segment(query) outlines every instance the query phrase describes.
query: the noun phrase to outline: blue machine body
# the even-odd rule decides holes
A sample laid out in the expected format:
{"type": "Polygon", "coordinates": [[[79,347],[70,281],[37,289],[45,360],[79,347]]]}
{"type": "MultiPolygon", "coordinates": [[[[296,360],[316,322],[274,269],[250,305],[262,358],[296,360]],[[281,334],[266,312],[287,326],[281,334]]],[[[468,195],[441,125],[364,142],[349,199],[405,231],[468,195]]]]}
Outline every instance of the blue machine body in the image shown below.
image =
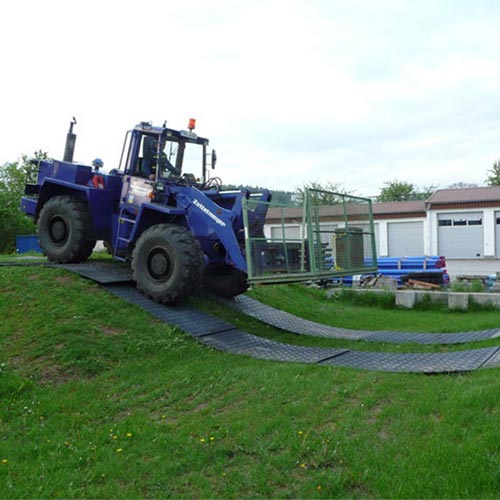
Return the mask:
{"type": "MultiPolygon", "coordinates": [[[[126,136],[119,168],[107,173],[96,171],[89,166],[66,161],[43,160],[39,162],[37,183],[26,185],[26,193],[21,202],[21,209],[36,220],[44,204],[54,196],[71,195],[88,203],[91,221],[90,233],[93,239],[109,241],[114,249],[114,257],[119,260],[129,260],[132,248],[138,237],[147,229],[155,224],[168,223],[181,225],[189,229],[200,243],[207,262],[224,264],[247,273],[247,265],[244,253],[245,236],[242,203],[252,195],[248,190],[225,192],[219,190],[220,182],[207,178],[207,152],[208,140],[197,136],[191,131],[179,131],[163,127],[155,127],[147,123],[141,123],[128,132],[126,136]],[[182,173],[186,147],[201,147],[201,161],[202,173],[199,179],[192,174],[182,173]],[[162,151],[167,146],[171,149],[167,154],[162,151]],[[148,150],[154,148],[154,155],[148,150]]],[[[262,229],[267,211],[263,208],[248,212],[250,226],[257,230],[262,229]]],[[[263,201],[269,201],[272,195],[264,189],[259,195],[263,201]]],[[[212,152],[212,168],[216,154],[212,152]]],[[[265,202],[258,207],[267,207],[265,202]]]]}

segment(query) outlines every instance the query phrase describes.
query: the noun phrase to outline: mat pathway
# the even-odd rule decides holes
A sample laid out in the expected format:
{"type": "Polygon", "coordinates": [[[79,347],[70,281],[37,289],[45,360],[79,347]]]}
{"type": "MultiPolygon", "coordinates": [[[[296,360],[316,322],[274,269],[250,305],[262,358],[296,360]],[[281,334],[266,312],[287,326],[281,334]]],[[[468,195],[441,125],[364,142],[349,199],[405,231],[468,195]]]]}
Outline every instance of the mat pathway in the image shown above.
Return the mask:
{"type": "MultiPolygon", "coordinates": [[[[111,293],[147,311],[155,317],[188,333],[203,344],[225,352],[247,355],[259,359],[287,362],[296,362],[390,372],[447,373],[463,372],[485,368],[500,367],[500,347],[491,347],[444,353],[401,353],[358,351],[350,349],[309,347],[281,343],[244,332],[224,321],[185,305],[171,307],[156,303],[138,292],[131,282],[130,269],[110,261],[60,265],[50,264],[38,264],[68,270],[99,283],[111,293]]],[[[233,301],[226,301],[228,305],[278,328],[296,333],[335,338],[383,342],[456,343],[497,338],[500,330],[487,330],[480,332],[463,332],[459,334],[435,334],[395,332],[371,332],[340,329],[308,321],[276,309],[242,295],[233,301]],[[451,335],[455,335],[455,342],[443,341],[451,335]],[[422,336],[430,336],[431,342],[425,342],[422,336]],[[395,340],[403,336],[408,340],[395,340]]],[[[12,263],[0,263],[5,266],[12,263]]]]}

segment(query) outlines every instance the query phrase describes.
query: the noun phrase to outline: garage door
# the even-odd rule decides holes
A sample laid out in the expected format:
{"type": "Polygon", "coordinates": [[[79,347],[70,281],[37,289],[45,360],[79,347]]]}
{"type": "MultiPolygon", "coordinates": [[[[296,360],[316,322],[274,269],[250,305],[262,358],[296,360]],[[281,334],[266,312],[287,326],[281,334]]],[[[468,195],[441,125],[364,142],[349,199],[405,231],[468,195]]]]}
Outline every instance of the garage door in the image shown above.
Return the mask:
{"type": "Polygon", "coordinates": [[[438,214],[438,248],[439,254],[449,258],[475,258],[483,256],[483,212],[465,212],[467,213],[438,214]]]}
{"type": "Polygon", "coordinates": [[[388,248],[389,256],[393,257],[406,256],[415,256],[424,255],[423,222],[421,221],[417,221],[415,222],[400,222],[388,223],[387,227],[388,235],[388,248]]]}
{"type": "Polygon", "coordinates": [[[496,223],[495,228],[495,248],[496,258],[500,258],[500,212],[495,212],[495,219],[496,223]]]}
{"type": "Polygon", "coordinates": [[[271,238],[276,241],[283,240],[291,241],[296,240],[300,240],[301,235],[300,226],[298,225],[293,225],[289,226],[281,226],[271,227],[271,238]]]}

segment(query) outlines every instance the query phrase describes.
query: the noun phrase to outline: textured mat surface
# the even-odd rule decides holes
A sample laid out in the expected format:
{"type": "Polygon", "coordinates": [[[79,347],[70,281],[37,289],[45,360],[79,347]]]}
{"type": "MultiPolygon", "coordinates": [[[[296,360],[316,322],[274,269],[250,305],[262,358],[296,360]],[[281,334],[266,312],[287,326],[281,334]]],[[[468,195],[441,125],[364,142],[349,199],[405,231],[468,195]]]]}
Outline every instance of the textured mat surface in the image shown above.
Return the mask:
{"type": "Polygon", "coordinates": [[[340,357],[325,361],[324,364],[379,371],[402,372],[441,373],[471,371],[481,367],[499,351],[498,347],[487,348],[445,353],[399,353],[350,351],[340,357]]]}
{"type": "Polygon", "coordinates": [[[106,289],[125,300],[146,310],[158,318],[181,329],[197,338],[203,344],[225,352],[246,355],[259,359],[316,364],[372,370],[396,372],[443,373],[471,371],[483,367],[496,367],[500,361],[500,347],[495,347],[447,353],[396,353],[359,351],[344,349],[309,347],[281,343],[243,332],[228,323],[184,305],[171,307],[158,304],[144,296],[133,287],[125,285],[106,285],[106,289]]]}
{"type": "Polygon", "coordinates": [[[240,295],[231,300],[220,299],[222,303],[238,311],[277,328],[293,333],[304,335],[337,339],[362,340],[370,342],[431,344],[456,344],[500,338],[500,329],[495,329],[455,333],[419,333],[388,331],[360,331],[334,327],[314,322],[277,309],[244,295],[240,295]]]}
{"type": "MultiPolygon", "coordinates": [[[[144,296],[128,283],[130,279],[129,270],[112,262],[92,262],[83,264],[55,266],[74,272],[103,284],[104,288],[124,300],[144,309],[157,318],[190,334],[203,344],[225,352],[246,355],[256,358],[268,360],[317,364],[330,366],[394,372],[444,373],[469,371],[481,368],[494,368],[500,366],[500,347],[494,347],[446,353],[396,353],[359,351],[346,349],[309,347],[281,343],[240,331],[231,324],[185,305],[170,307],[156,303],[144,296]]],[[[277,314],[278,319],[284,317],[292,324],[297,317],[269,308],[285,315],[277,314]]],[[[318,327],[319,332],[325,332],[324,325],[307,322],[318,327]]],[[[267,315],[272,312],[266,309],[267,315]]],[[[344,336],[340,338],[354,338],[344,336]]]]}
{"type": "Polygon", "coordinates": [[[75,273],[92,280],[100,284],[121,283],[132,282],[132,273],[130,267],[110,260],[108,261],[91,261],[75,264],[58,264],[51,262],[0,262],[0,266],[11,267],[21,267],[38,266],[64,269],[75,273]]]}
{"type": "Polygon", "coordinates": [[[92,280],[100,284],[121,283],[132,282],[132,274],[131,269],[127,266],[121,265],[113,261],[104,261],[100,262],[96,261],[91,261],[77,264],[61,264],[53,265],[53,267],[60,268],[73,272],[92,280]]]}

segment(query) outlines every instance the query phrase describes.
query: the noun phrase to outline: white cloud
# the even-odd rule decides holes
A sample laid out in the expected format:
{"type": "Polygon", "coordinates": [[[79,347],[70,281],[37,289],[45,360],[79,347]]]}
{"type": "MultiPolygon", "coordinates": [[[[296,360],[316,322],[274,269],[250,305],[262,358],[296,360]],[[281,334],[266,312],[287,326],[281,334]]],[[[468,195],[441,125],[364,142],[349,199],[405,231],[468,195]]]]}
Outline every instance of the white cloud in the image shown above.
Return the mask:
{"type": "Polygon", "coordinates": [[[384,181],[397,178],[421,184],[484,180],[484,173],[497,157],[500,124],[498,83],[500,71],[497,55],[500,6],[484,1],[470,2],[352,1],[260,0],[253,2],[223,0],[178,2],[153,0],[141,4],[127,0],[118,3],[97,1],[27,0],[0,4],[0,37],[3,73],[0,89],[0,163],[40,148],[61,157],[68,123],[73,115],[78,118],[76,159],[87,162],[99,155],[108,167],[117,166],[125,131],[143,119],[183,128],[191,115],[198,118],[198,134],[208,136],[219,153],[219,173],[226,182],[255,184],[290,189],[309,179],[339,181],[360,194],[375,194],[384,181]]]}

